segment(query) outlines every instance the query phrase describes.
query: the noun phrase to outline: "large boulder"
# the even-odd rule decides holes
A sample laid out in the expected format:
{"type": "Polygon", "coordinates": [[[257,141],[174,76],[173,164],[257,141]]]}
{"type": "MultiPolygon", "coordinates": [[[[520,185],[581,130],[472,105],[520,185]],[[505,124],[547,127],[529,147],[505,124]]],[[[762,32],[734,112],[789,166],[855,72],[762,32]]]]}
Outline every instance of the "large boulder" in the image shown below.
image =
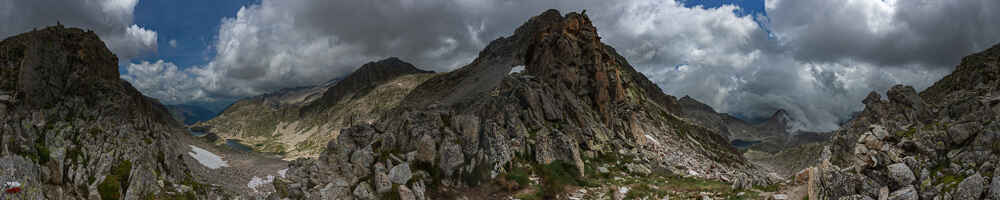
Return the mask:
{"type": "Polygon", "coordinates": [[[978,173],[972,176],[968,177],[958,184],[957,190],[954,194],[954,199],[979,199],[982,195],[985,189],[984,185],[986,180],[978,173]]]}
{"type": "Polygon", "coordinates": [[[988,194],[989,198],[996,200],[1000,200],[1000,167],[997,167],[994,173],[994,176],[991,181],[992,181],[990,188],[990,193],[988,194]]]}
{"type": "Polygon", "coordinates": [[[915,175],[912,171],[906,164],[902,163],[897,163],[888,166],[889,178],[898,186],[904,186],[912,184],[916,179],[915,175]]]}
{"type": "Polygon", "coordinates": [[[888,199],[891,200],[916,200],[918,199],[918,195],[915,189],[911,184],[900,189],[895,191],[890,194],[888,199]]]}
{"type": "Polygon", "coordinates": [[[362,182],[358,184],[353,192],[354,196],[359,199],[364,200],[371,200],[375,199],[375,195],[372,192],[370,184],[367,182],[362,182]]]}
{"type": "Polygon", "coordinates": [[[912,86],[904,85],[895,85],[887,91],[887,95],[889,100],[893,103],[900,104],[908,106],[912,108],[919,109],[923,107],[923,101],[912,86]]]}
{"type": "Polygon", "coordinates": [[[417,199],[413,191],[408,188],[404,185],[400,185],[398,189],[399,199],[402,200],[415,200],[417,199]]]}
{"type": "Polygon", "coordinates": [[[412,176],[412,174],[408,163],[402,163],[404,164],[397,165],[392,168],[389,172],[389,178],[392,183],[399,184],[405,184],[409,181],[412,176]]]}
{"type": "Polygon", "coordinates": [[[391,191],[392,187],[392,184],[388,176],[384,173],[380,172],[376,172],[374,181],[377,193],[382,194],[380,193],[385,193],[391,191]]]}
{"type": "Polygon", "coordinates": [[[981,125],[977,122],[972,122],[968,123],[964,123],[952,126],[948,128],[947,132],[951,139],[951,144],[956,145],[960,145],[965,143],[969,138],[973,138],[980,129],[981,131],[981,125]]]}

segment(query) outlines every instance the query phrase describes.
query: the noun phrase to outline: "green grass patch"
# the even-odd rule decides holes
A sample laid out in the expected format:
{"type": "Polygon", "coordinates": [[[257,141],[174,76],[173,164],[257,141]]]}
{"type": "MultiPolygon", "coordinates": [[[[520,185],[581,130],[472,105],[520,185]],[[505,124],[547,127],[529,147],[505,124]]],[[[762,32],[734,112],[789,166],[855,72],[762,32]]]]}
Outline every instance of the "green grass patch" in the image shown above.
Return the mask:
{"type": "Polygon", "coordinates": [[[893,134],[897,137],[900,138],[911,138],[915,135],[916,131],[916,128],[912,127],[905,131],[897,131],[893,134]]]}
{"type": "Polygon", "coordinates": [[[530,171],[527,169],[516,167],[514,167],[514,168],[508,171],[504,176],[509,180],[511,180],[515,182],[522,187],[530,184],[530,171]]]}
{"type": "Polygon", "coordinates": [[[38,162],[43,165],[50,161],[51,159],[50,153],[51,153],[49,149],[46,145],[38,143],[35,146],[35,147],[37,151],[38,162]]]}
{"type": "Polygon", "coordinates": [[[639,184],[636,186],[631,188],[625,196],[625,199],[639,199],[645,197],[662,197],[667,195],[666,191],[651,186],[647,184],[639,184]]]}
{"type": "Polygon", "coordinates": [[[772,185],[762,186],[754,186],[753,188],[761,191],[768,192],[777,192],[780,188],[780,184],[770,184],[772,185]]]}
{"type": "Polygon", "coordinates": [[[122,194],[126,193],[129,182],[129,177],[131,170],[132,165],[130,161],[126,160],[123,160],[113,167],[108,175],[107,175],[102,183],[98,185],[98,191],[103,200],[117,200],[122,198],[122,194]]]}
{"type": "Polygon", "coordinates": [[[564,161],[557,160],[549,164],[543,165],[539,165],[535,168],[542,179],[542,184],[539,192],[543,198],[550,199],[555,198],[560,194],[564,193],[567,186],[573,185],[580,186],[584,186],[589,185],[589,182],[578,176],[578,171],[575,166],[564,161]]]}

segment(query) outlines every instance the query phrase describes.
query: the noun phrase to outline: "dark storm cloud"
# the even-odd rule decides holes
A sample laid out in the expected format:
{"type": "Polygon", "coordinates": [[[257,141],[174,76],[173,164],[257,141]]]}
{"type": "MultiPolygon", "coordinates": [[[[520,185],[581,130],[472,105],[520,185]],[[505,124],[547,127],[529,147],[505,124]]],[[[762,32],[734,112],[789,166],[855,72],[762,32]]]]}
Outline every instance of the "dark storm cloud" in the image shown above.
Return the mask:
{"type": "Polygon", "coordinates": [[[678,96],[689,95],[723,112],[754,118],[768,117],[778,109],[784,109],[799,122],[796,128],[811,130],[832,130],[852,113],[862,109],[861,100],[871,90],[883,92],[894,84],[910,84],[921,90],[948,72],[961,56],[987,47],[996,42],[1000,27],[992,10],[998,10],[996,1],[984,0],[952,1],[915,1],[871,0],[849,1],[785,0],[765,2],[769,17],[734,15],[740,8],[731,5],[715,8],[687,7],[670,0],[582,1],[559,0],[547,1],[482,1],[470,0],[436,1],[401,0],[365,1],[266,1],[241,9],[235,17],[224,19],[214,48],[215,58],[207,64],[179,71],[170,62],[147,62],[130,65],[128,78],[163,98],[178,102],[255,95],[281,88],[314,84],[345,75],[365,62],[392,56],[400,57],[424,69],[448,71],[469,63],[489,41],[511,34],[519,24],[549,8],[556,8],[564,12],[586,10],[606,42],[613,46],[638,69],[663,88],[666,93],[678,96]],[[192,83],[166,87],[155,86],[163,83],[192,83]],[[761,29],[758,21],[765,22],[770,32],[761,29]]]}
{"type": "Polygon", "coordinates": [[[1000,8],[1000,1],[987,0],[939,1],[913,0],[865,1],[826,1],[808,0],[804,1],[780,0],[771,3],[773,7],[769,9],[772,28],[795,52],[797,59],[816,61],[836,62],[842,59],[849,58],[881,66],[896,67],[907,65],[920,65],[928,67],[953,67],[962,56],[985,49],[1000,41],[1000,22],[994,19],[1000,19],[1000,13],[994,12],[1000,8]]]}

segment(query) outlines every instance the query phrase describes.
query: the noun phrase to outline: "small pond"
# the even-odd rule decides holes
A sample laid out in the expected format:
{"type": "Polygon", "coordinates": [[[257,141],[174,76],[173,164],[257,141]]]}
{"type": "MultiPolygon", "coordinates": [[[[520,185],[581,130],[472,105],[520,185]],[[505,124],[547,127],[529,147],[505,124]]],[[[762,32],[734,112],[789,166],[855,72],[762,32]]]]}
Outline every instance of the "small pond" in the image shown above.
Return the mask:
{"type": "Polygon", "coordinates": [[[203,131],[197,131],[189,129],[189,131],[192,136],[199,137],[205,136],[207,133],[203,131]]]}
{"type": "Polygon", "coordinates": [[[227,139],[226,142],[226,146],[232,149],[244,152],[252,152],[253,150],[250,146],[243,144],[240,140],[234,139],[227,139]]]}
{"type": "Polygon", "coordinates": [[[731,141],[731,145],[739,149],[744,149],[749,147],[755,144],[761,143],[761,141],[745,140],[736,139],[736,140],[731,141]]]}

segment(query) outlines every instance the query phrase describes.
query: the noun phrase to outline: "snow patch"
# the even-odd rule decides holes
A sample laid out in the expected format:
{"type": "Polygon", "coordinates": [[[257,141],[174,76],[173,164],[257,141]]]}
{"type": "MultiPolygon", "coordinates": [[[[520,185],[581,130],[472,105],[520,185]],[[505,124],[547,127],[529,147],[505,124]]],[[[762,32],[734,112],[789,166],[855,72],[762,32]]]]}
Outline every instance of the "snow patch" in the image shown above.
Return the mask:
{"type": "Polygon", "coordinates": [[[251,179],[251,181],[247,183],[248,188],[252,189],[255,193],[259,192],[258,188],[264,185],[270,184],[274,181],[274,176],[270,175],[269,175],[265,177],[267,178],[262,178],[255,176],[251,179]]]}
{"type": "Polygon", "coordinates": [[[621,194],[627,194],[630,190],[630,188],[626,186],[623,186],[619,188],[618,192],[621,194]]]}
{"type": "Polygon", "coordinates": [[[201,164],[211,169],[217,169],[223,167],[229,167],[226,161],[219,156],[213,153],[201,148],[192,145],[188,145],[192,148],[192,152],[188,152],[188,154],[198,161],[201,164]]]}
{"type": "Polygon", "coordinates": [[[645,135],[645,137],[655,143],[657,146],[661,144],[653,137],[649,135],[645,135]]]}
{"type": "Polygon", "coordinates": [[[513,67],[511,71],[507,74],[521,73],[525,68],[525,66],[523,65],[520,65],[513,67]]]}
{"type": "Polygon", "coordinates": [[[286,178],[286,175],[288,170],[287,168],[285,169],[279,170],[278,173],[280,177],[285,178],[286,178]]]}

